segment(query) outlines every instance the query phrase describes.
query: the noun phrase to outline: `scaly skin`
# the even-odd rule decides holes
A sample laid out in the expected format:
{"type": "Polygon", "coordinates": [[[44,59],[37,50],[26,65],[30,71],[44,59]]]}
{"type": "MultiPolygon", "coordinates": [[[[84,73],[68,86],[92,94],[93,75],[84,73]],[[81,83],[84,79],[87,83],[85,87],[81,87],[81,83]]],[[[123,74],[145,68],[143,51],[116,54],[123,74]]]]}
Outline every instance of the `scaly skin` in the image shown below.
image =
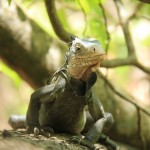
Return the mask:
{"type": "MultiPolygon", "coordinates": [[[[42,134],[53,131],[58,132],[65,132],[77,135],[81,133],[85,135],[83,139],[81,136],[72,136],[71,141],[84,145],[92,149],[97,141],[99,141],[110,147],[113,149],[118,149],[118,147],[109,139],[105,137],[102,133],[102,131],[105,132],[111,127],[114,121],[112,116],[110,113],[106,113],[98,98],[94,95],[92,91],[92,87],[96,81],[97,77],[95,72],[100,65],[100,63],[105,59],[105,54],[100,44],[97,40],[84,39],[80,39],[76,37],[72,39],[72,43],[70,43],[69,51],[66,57],[67,58],[65,63],[53,76],[49,81],[47,85],[38,89],[31,95],[31,99],[28,108],[26,116],[26,123],[28,132],[33,132],[36,134],[42,134]],[[87,104],[89,112],[84,111],[87,104]]],[[[12,117],[10,120],[10,124],[15,124],[12,117]]]]}
{"type": "MultiPolygon", "coordinates": [[[[88,72],[92,71],[96,71],[99,67],[101,62],[103,61],[105,57],[105,53],[100,44],[97,40],[83,39],[75,38],[75,41],[74,39],[70,48],[69,56],[68,67],[68,71],[70,75],[74,78],[79,79],[83,79],[85,73],[88,69],[88,72]]],[[[86,80],[85,78],[84,80],[86,80]]]]}

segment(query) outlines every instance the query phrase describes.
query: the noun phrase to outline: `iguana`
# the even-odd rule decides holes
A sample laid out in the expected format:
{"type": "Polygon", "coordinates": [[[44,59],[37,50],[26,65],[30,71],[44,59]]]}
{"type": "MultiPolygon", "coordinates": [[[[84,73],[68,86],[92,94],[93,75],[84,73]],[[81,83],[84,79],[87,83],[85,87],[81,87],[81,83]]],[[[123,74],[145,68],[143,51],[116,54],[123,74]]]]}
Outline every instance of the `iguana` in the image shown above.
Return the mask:
{"type": "Polygon", "coordinates": [[[25,118],[19,118],[10,117],[9,122],[13,128],[25,127],[25,123],[26,127],[28,133],[36,133],[37,131],[42,134],[54,131],[58,133],[63,132],[70,133],[74,135],[71,139],[71,141],[84,145],[92,149],[95,143],[99,141],[114,150],[119,149],[119,147],[111,140],[102,134],[102,132],[106,132],[113,125],[114,121],[112,114],[105,112],[100,100],[96,97],[92,91],[92,87],[95,83],[97,79],[96,71],[99,67],[101,63],[105,58],[105,53],[99,41],[90,39],[91,38],[81,39],[77,37],[72,37],[72,41],[69,45],[69,50],[66,56],[66,60],[63,66],[58,69],[51,78],[46,85],[36,90],[31,96],[30,102],[28,108],[26,116],[26,123],[25,122],[25,118]],[[85,134],[84,138],[80,137],[80,133],[85,134]],[[88,111],[84,111],[86,106],[88,106],[88,111]],[[24,124],[19,124],[19,122],[24,124]]]}

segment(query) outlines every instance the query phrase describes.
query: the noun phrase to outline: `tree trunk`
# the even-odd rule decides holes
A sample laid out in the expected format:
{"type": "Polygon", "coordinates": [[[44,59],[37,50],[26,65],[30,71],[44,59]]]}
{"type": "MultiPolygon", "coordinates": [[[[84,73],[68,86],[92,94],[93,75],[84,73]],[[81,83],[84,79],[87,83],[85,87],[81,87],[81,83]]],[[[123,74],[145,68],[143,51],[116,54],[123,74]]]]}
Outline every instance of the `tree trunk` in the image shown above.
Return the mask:
{"type": "MultiPolygon", "coordinates": [[[[53,39],[45,32],[32,20],[27,17],[19,7],[15,6],[13,2],[12,2],[10,6],[6,6],[5,4],[6,4],[5,0],[1,0],[0,3],[0,54],[0,58],[9,66],[13,69],[26,81],[34,88],[36,88],[42,86],[47,77],[51,75],[55,70],[53,66],[54,62],[53,61],[51,62],[52,66],[48,66],[47,57],[50,48],[53,43],[53,39]]],[[[60,44],[59,44],[55,42],[56,46],[60,48],[60,44]]]]}

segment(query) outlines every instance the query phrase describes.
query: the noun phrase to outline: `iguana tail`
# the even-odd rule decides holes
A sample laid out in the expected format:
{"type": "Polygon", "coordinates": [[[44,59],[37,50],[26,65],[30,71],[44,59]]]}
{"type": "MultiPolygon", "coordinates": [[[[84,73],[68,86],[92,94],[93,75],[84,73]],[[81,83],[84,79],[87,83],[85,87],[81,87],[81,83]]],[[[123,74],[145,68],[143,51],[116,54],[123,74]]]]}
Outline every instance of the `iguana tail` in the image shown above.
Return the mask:
{"type": "Polygon", "coordinates": [[[9,124],[12,128],[16,130],[17,129],[26,128],[26,116],[24,115],[11,115],[8,121],[9,124]]]}

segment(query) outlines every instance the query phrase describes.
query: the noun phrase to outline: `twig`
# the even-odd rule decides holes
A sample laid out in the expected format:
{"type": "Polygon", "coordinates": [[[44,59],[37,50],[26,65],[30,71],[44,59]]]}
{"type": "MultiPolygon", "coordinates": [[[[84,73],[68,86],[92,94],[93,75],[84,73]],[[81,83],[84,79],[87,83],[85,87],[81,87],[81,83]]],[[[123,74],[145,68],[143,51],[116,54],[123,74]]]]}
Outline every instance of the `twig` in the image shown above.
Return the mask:
{"type": "Polygon", "coordinates": [[[144,4],[141,3],[137,4],[134,10],[131,15],[127,18],[127,22],[130,23],[128,22],[137,16],[137,12],[144,6],[142,5],[144,4]]]}
{"type": "Polygon", "coordinates": [[[128,50],[128,56],[135,55],[136,56],[135,52],[135,48],[133,43],[129,29],[128,22],[123,21],[121,16],[121,12],[119,11],[121,11],[121,7],[119,3],[118,5],[118,0],[114,0],[114,2],[117,12],[119,20],[119,22],[122,28],[124,35],[126,43],[128,50]]]}
{"type": "Polygon", "coordinates": [[[45,0],[45,3],[49,17],[54,30],[57,36],[63,41],[69,43],[67,42],[71,42],[71,34],[66,31],[63,27],[63,26],[60,21],[58,17],[56,9],[54,0],[45,0]]]}
{"type": "Polygon", "coordinates": [[[150,1],[148,0],[138,0],[144,3],[150,4],[150,1]]]}
{"type": "MultiPolygon", "coordinates": [[[[105,29],[106,29],[107,38],[105,50],[106,52],[106,58],[107,60],[107,56],[110,42],[110,34],[108,30],[108,26],[107,19],[106,15],[105,10],[101,2],[101,0],[100,0],[99,5],[102,11],[103,16],[104,20],[105,29]]],[[[108,69],[107,67],[106,74],[106,78],[108,75],[108,69]]],[[[105,85],[106,87],[106,84],[105,85]]]]}
{"type": "Polygon", "coordinates": [[[139,62],[135,62],[135,66],[136,66],[145,72],[149,74],[150,74],[150,68],[144,66],[140,63],[139,62]]]}
{"type": "Polygon", "coordinates": [[[99,5],[101,8],[104,20],[105,27],[107,36],[107,41],[105,49],[106,53],[107,56],[107,54],[110,42],[110,35],[108,29],[107,17],[106,16],[105,10],[101,2],[101,0],[100,1],[99,5]]]}
{"type": "Polygon", "coordinates": [[[129,29],[129,23],[128,23],[131,18],[137,13],[134,12],[143,6],[143,5],[138,4],[136,8],[135,9],[135,10],[131,16],[125,21],[122,20],[121,14],[120,10],[121,12],[121,7],[124,7],[119,5],[122,4],[119,0],[114,0],[114,3],[117,11],[119,22],[120,26],[121,25],[124,35],[128,51],[128,57],[124,59],[120,59],[108,60],[104,61],[101,65],[103,67],[110,68],[122,66],[129,65],[133,65],[139,68],[144,71],[144,72],[149,74],[150,72],[150,68],[144,66],[137,61],[136,52],[132,39],[129,29]]]}
{"type": "Polygon", "coordinates": [[[150,18],[146,16],[141,16],[143,15],[139,16],[137,17],[139,17],[146,20],[150,21],[150,18]]]}
{"type": "Polygon", "coordinates": [[[139,139],[141,143],[142,149],[145,150],[146,150],[146,144],[142,134],[142,128],[141,124],[142,126],[141,122],[141,118],[140,109],[136,107],[137,109],[137,121],[138,131],[139,139]]]}
{"type": "Polygon", "coordinates": [[[134,102],[130,99],[128,98],[124,95],[115,89],[115,87],[108,81],[104,75],[101,75],[103,74],[99,71],[98,70],[98,75],[105,81],[112,91],[124,100],[125,100],[130,103],[132,104],[137,108],[141,110],[141,111],[149,116],[150,116],[150,112],[149,112],[134,102]]]}

